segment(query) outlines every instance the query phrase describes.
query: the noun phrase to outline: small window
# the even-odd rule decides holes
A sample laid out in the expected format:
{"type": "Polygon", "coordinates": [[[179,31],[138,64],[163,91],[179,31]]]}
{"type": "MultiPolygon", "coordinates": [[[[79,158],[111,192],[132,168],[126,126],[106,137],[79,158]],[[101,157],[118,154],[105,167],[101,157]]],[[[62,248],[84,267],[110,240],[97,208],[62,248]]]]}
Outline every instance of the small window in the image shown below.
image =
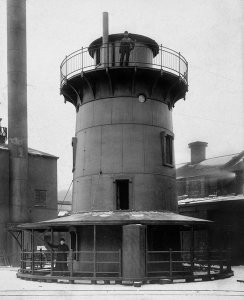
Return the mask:
{"type": "Polygon", "coordinates": [[[46,207],[46,199],[47,191],[45,190],[35,190],[35,206],[44,207],[46,207]]]}
{"type": "Polygon", "coordinates": [[[163,164],[169,166],[173,167],[174,166],[173,151],[173,135],[169,134],[165,132],[161,132],[161,136],[162,152],[162,156],[163,164]]]}
{"type": "Polygon", "coordinates": [[[166,135],[165,138],[165,142],[166,146],[165,144],[166,152],[165,150],[166,154],[165,160],[166,164],[174,165],[173,164],[173,140],[172,136],[168,135],[166,135]]]}
{"type": "Polygon", "coordinates": [[[115,181],[116,185],[116,209],[119,210],[128,210],[129,208],[129,180],[127,179],[120,179],[122,180],[117,180],[115,181]]]}
{"type": "Polygon", "coordinates": [[[77,138],[75,137],[73,137],[72,140],[73,157],[73,165],[72,172],[76,171],[75,170],[76,157],[77,143],[77,138]]]}

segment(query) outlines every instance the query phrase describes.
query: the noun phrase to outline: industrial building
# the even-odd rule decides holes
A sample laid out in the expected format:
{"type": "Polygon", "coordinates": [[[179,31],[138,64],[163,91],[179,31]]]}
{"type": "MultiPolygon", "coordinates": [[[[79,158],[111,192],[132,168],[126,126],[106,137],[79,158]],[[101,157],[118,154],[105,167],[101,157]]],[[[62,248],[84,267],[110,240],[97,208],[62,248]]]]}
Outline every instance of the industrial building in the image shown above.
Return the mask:
{"type": "MultiPolygon", "coordinates": [[[[8,129],[0,125],[0,264],[20,265],[19,237],[19,232],[14,229],[19,224],[25,222],[32,222],[49,219],[57,216],[57,157],[40,151],[28,148],[27,113],[27,91],[26,38],[26,5],[25,1],[7,0],[7,56],[8,78],[8,129]]],[[[29,245],[31,239],[26,239],[26,243],[29,245]]]]}
{"type": "Polygon", "coordinates": [[[219,247],[224,248],[231,247],[231,260],[232,264],[239,264],[244,262],[244,241],[241,237],[244,224],[243,218],[244,208],[244,151],[237,153],[210,158],[206,158],[206,151],[207,143],[198,141],[188,144],[191,151],[191,161],[187,163],[179,165],[176,169],[177,175],[177,189],[179,202],[179,212],[184,215],[202,218],[214,221],[215,225],[211,231],[211,247],[215,248],[219,247]]]}
{"type": "MultiPolygon", "coordinates": [[[[28,183],[27,194],[26,219],[30,222],[34,222],[46,220],[57,216],[57,157],[40,151],[29,148],[28,151],[28,183]]],[[[19,246],[15,245],[16,243],[15,237],[17,237],[18,232],[8,230],[17,225],[12,219],[11,211],[10,192],[11,177],[9,164],[10,160],[10,152],[7,144],[1,142],[0,147],[0,200],[0,211],[1,215],[0,230],[0,265],[20,265],[20,255],[19,246]]]]}
{"type": "Polygon", "coordinates": [[[120,283],[131,281],[135,286],[147,282],[161,281],[182,278],[188,281],[197,278],[208,279],[232,275],[227,254],[224,250],[221,256],[213,256],[210,249],[199,252],[194,243],[194,232],[200,230],[208,231],[211,222],[178,214],[174,155],[172,119],[172,109],[177,101],[185,97],[188,87],[188,63],[181,53],[161,46],[149,37],[132,33],[109,34],[108,25],[108,13],[103,13],[103,36],[95,40],[87,47],[83,47],[65,57],[60,68],[61,74],[60,91],[65,100],[76,107],[76,132],[72,139],[73,153],[73,190],[71,215],[40,222],[21,224],[15,228],[21,233],[21,267],[17,276],[24,279],[55,281],[60,280],[60,271],[56,266],[67,261],[60,261],[52,250],[48,250],[44,255],[36,250],[40,238],[50,244],[58,244],[57,235],[65,237],[71,252],[68,261],[68,269],[62,274],[72,283],[77,280],[91,280],[92,284],[102,280],[106,283],[113,281],[120,283]],[[191,242],[188,248],[183,250],[182,241],[185,234],[189,235],[191,242]],[[32,243],[30,248],[26,249],[25,235],[32,233],[32,243]],[[202,272],[198,272],[202,264],[202,272]]]}

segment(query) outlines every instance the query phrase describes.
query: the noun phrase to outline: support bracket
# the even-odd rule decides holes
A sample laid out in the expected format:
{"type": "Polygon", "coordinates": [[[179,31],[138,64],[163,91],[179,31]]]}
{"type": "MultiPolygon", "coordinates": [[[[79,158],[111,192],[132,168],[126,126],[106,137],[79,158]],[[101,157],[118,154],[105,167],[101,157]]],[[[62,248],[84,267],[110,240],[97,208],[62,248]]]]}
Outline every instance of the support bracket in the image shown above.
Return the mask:
{"type": "Polygon", "coordinates": [[[81,72],[81,77],[86,83],[88,87],[92,94],[94,101],[96,98],[96,93],[94,84],[92,84],[92,83],[89,79],[85,74],[84,72],[81,72]]]}

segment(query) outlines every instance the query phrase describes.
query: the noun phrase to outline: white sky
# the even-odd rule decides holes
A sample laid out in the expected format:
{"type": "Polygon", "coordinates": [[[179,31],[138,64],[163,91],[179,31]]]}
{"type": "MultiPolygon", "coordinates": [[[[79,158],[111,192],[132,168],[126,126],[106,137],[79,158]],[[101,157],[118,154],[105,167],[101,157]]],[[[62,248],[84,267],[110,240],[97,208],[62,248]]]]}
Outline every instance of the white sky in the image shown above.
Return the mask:
{"type": "MultiPolygon", "coordinates": [[[[186,97],[186,101],[180,100],[173,111],[176,163],[189,161],[190,157],[188,143],[198,140],[208,142],[207,157],[236,153],[244,150],[244,117],[243,89],[242,85],[244,67],[242,50],[244,46],[241,37],[244,4],[244,0],[122,0],[27,0],[28,109],[29,147],[50,153],[59,156],[58,167],[58,188],[67,190],[72,179],[72,156],[71,139],[75,132],[75,109],[70,103],[64,104],[63,97],[59,95],[59,67],[61,62],[66,55],[84,46],[88,46],[92,41],[102,35],[102,11],[109,11],[109,33],[118,33],[126,30],[130,32],[145,35],[168,47],[181,52],[189,62],[189,91],[186,97]]],[[[3,119],[2,125],[7,127],[7,84],[6,21],[6,0],[0,0],[0,64],[1,68],[0,79],[0,115],[3,119]]]]}

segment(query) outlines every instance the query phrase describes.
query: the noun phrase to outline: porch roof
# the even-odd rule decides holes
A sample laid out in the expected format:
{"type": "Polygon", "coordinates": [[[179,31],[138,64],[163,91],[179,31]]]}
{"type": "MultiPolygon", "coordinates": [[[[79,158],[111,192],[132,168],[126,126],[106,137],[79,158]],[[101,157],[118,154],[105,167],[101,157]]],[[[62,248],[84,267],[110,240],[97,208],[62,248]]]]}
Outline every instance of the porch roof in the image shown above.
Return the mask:
{"type": "Polygon", "coordinates": [[[84,225],[124,225],[128,224],[169,225],[179,225],[204,224],[211,223],[211,221],[207,220],[190,217],[178,214],[173,212],[167,211],[94,211],[90,212],[83,212],[75,213],[71,215],[41,222],[20,224],[16,228],[23,229],[44,229],[50,227],[66,227],[84,225]]]}

